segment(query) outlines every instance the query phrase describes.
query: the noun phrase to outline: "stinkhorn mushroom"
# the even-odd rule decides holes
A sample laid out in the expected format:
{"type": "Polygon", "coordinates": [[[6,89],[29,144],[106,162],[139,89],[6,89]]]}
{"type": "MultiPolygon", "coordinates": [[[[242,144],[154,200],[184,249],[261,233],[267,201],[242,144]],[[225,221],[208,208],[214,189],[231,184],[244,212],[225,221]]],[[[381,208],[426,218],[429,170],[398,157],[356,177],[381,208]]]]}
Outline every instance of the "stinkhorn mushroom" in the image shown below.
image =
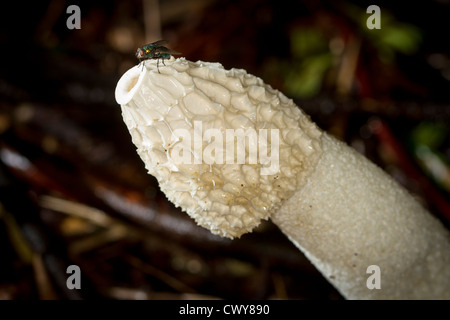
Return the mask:
{"type": "Polygon", "coordinates": [[[332,284],[348,299],[450,299],[450,234],[447,228],[427,211],[404,189],[382,170],[350,147],[318,128],[303,111],[279,91],[275,90],[258,78],[241,69],[225,70],[219,63],[196,62],[170,57],[158,71],[155,60],[147,60],[143,69],[136,66],[127,71],[118,82],[115,94],[117,102],[121,105],[123,119],[149,174],[156,177],[162,190],[169,200],[186,212],[200,225],[221,236],[234,238],[251,231],[264,219],[270,218],[332,284]],[[376,272],[378,277],[376,286],[370,285],[370,276],[376,272]]]}

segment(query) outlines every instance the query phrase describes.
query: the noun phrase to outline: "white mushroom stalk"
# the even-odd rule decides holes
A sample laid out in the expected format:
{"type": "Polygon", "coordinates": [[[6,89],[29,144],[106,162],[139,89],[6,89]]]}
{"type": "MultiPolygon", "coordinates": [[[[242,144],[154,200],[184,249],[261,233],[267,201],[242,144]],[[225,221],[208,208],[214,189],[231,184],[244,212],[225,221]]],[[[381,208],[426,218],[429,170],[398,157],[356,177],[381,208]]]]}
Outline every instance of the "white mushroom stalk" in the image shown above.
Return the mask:
{"type": "Polygon", "coordinates": [[[281,93],[267,85],[260,79],[240,69],[225,70],[220,64],[190,61],[172,58],[158,69],[154,60],[146,61],[145,68],[135,67],[126,72],[116,86],[116,100],[121,106],[124,121],[149,174],[154,175],[167,198],[186,212],[200,225],[221,236],[233,238],[253,230],[264,219],[270,218],[281,230],[312,262],[317,268],[347,299],[439,299],[450,298],[450,232],[384,172],[351,148],[319,129],[303,111],[281,93]],[[378,271],[375,287],[370,284],[371,270],[378,271]]]}

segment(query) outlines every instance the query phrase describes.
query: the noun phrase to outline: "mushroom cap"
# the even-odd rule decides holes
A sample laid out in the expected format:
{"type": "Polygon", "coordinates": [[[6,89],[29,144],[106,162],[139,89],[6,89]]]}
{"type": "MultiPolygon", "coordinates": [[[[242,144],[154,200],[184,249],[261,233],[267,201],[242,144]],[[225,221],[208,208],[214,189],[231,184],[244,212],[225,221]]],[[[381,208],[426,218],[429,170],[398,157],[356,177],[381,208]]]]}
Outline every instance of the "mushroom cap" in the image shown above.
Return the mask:
{"type": "Polygon", "coordinates": [[[157,70],[156,61],[148,60],[143,71],[135,67],[126,72],[119,81],[116,90],[116,100],[121,105],[123,117],[132,137],[133,142],[149,173],[157,178],[161,189],[170,201],[184,210],[200,225],[209,229],[215,234],[232,238],[251,231],[281,206],[305,180],[308,173],[320,155],[320,140],[321,132],[308,116],[289,99],[256,77],[240,69],[225,70],[219,63],[191,62],[182,58],[176,59],[172,58],[157,70]]]}

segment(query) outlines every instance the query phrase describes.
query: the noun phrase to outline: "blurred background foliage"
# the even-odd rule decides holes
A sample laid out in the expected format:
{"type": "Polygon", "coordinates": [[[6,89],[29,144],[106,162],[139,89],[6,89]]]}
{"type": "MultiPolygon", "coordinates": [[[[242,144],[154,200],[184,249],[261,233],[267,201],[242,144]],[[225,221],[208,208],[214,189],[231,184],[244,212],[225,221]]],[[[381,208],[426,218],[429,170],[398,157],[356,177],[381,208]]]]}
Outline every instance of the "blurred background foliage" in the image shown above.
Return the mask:
{"type": "Polygon", "coordinates": [[[253,233],[233,242],[213,236],[171,205],[159,191],[156,181],[147,175],[131,141],[114,98],[115,85],[122,74],[137,63],[134,53],[143,44],[164,39],[187,59],[220,62],[227,68],[243,68],[293,99],[323,128],[348,143],[383,168],[408,189],[448,227],[450,219],[450,144],[449,119],[450,43],[447,39],[450,2],[443,0],[407,2],[332,0],[318,1],[306,0],[283,2],[268,0],[257,1],[193,0],[69,1],[50,0],[35,2],[6,2],[0,13],[0,48],[3,62],[0,71],[0,194],[0,299],[78,299],[82,298],[137,299],[236,298],[263,299],[341,299],[339,293],[329,285],[299,251],[268,221],[253,233]],[[79,265],[82,272],[82,290],[72,291],[66,288],[66,267],[71,264],[79,265]],[[81,29],[69,30],[66,25],[68,5],[78,5],[81,10],[81,29]],[[381,29],[368,29],[366,8],[374,3],[381,8],[381,29]]]}

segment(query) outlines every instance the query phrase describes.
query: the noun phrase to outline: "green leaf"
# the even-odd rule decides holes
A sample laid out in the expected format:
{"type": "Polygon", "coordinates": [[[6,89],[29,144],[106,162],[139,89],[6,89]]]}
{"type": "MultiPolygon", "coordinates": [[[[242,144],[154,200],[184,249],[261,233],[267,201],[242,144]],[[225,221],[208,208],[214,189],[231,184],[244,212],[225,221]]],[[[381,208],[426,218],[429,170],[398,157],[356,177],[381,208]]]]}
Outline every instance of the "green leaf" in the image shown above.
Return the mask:
{"type": "Polygon", "coordinates": [[[287,75],[286,80],[287,80],[285,86],[290,95],[301,98],[309,98],[319,93],[320,91],[324,76],[327,70],[331,67],[332,61],[331,53],[324,53],[323,54],[311,56],[303,60],[299,67],[295,68],[291,68],[291,72],[287,75]]]}
{"type": "Polygon", "coordinates": [[[419,29],[411,25],[405,24],[393,24],[385,27],[383,31],[380,35],[380,39],[381,43],[394,49],[405,54],[411,54],[415,53],[418,49],[420,45],[422,38],[421,33],[419,29]]]}
{"type": "Polygon", "coordinates": [[[291,46],[292,54],[293,58],[297,58],[301,59],[307,56],[321,52],[328,49],[327,42],[322,33],[318,30],[311,28],[304,28],[300,29],[296,29],[292,32],[291,37],[291,46]]]}

